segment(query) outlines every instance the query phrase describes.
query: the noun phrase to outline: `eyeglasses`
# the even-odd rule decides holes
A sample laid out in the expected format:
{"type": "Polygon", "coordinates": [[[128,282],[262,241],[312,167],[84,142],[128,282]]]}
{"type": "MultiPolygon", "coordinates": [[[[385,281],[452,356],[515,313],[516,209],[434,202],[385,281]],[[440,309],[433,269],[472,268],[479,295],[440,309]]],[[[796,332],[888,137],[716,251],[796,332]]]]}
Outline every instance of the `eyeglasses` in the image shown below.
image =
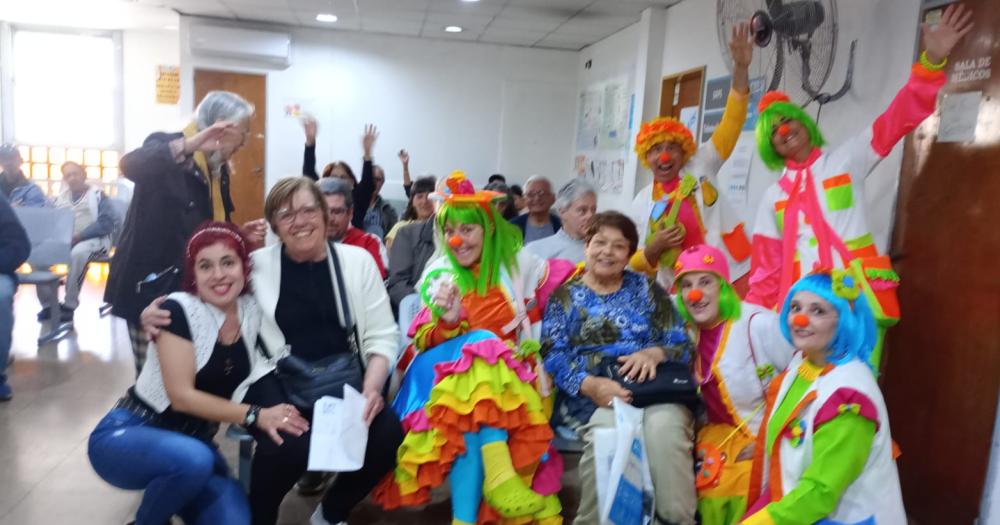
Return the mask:
{"type": "Polygon", "coordinates": [[[304,206],[298,209],[282,208],[276,212],[275,217],[277,222],[283,224],[291,224],[297,216],[301,215],[303,219],[308,220],[317,218],[321,213],[321,208],[317,205],[312,205],[304,206]]]}
{"type": "Polygon", "coordinates": [[[550,195],[550,192],[541,190],[537,191],[534,191],[523,194],[525,198],[533,199],[536,198],[542,198],[550,195]]]}

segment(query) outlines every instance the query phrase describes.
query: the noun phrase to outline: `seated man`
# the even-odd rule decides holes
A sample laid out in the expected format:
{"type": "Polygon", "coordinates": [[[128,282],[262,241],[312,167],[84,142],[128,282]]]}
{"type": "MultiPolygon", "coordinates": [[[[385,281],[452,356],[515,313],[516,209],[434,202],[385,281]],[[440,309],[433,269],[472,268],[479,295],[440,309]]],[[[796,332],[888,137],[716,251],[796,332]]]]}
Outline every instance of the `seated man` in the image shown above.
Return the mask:
{"type": "Polygon", "coordinates": [[[0,148],[0,193],[5,196],[12,207],[44,207],[50,204],[41,188],[32,182],[22,173],[21,168],[23,161],[19,151],[13,144],[2,144],[0,148]]]}
{"type": "Polygon", "coordinates": [[[516,216],[509,221],[521,229],[523,236],[523,241],[525,245],[533,241],[551,236],[561,229],[562,225],[560,219],[551,213],[551,209],[555,200],[551,183],[547,178],[536,175],[529,178],[524,185],[524,196],[528,211],[527,213],[516,216]]]}
{"type": "Polygon", "coordinates": [[[542,259],[565,259],[577,264],[584,262],[584,236],[589,222],[597,211],[597,195],[595,189],[583,179],[575,178],[558,190],[555,206],[562,223],[562,228],[553,235],[525,245],[525,249],[542,259]]]}
{"type": "MultiPolygon", "coordinates": [[[[88,184],[84,168],[79,163],[68,161],[61,166],[63,177],[63,189],[56,201],[56,207],[70,209],[74,211],[74,232],[72,240],[71,262],[66,279],[66,288],[64,300],[60,306],[61,312],[61,321],[71,321],[75,310],[79,303],[79,294],[88,264],[98,256],[107,253],[110,248],[110,237],[115,223],[111,203],[101,190],[88,184]]],[[[50,315],[49,307],[58,300],[58,283],[37,285],[36,290],[40,302],[43,308],[38,315],[39,320],[47,320],[50,315]]]]}
{"type": "Polygon", "coordinates": [[[321,179],[317,183],[327,202],[330,212],[329,226],[327,232],[328,239],[333,241],[356,246],[367,250],[373,257],[379,269],[383,281],[387,276],[386,267],[388,263],[387,252],[382,242],[377,236],[355,227],[351,223],[354,210],[354,205],[352,195],[352,188],[342,180],[330,177],[321,179]]]}

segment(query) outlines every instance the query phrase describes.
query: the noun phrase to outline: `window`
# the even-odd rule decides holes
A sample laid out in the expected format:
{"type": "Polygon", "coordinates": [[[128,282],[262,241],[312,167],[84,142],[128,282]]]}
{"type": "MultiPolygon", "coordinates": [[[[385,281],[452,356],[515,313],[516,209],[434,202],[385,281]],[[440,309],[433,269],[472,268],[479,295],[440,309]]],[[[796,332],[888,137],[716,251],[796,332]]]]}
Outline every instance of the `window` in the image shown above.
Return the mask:
{"type": "Polygon", "coordinates": [[[84,165],[90,182],[112,193],[112,183],[118,174],[117,167],[122,145],[120,36],[116,33],[67,32],[14,28],[10,35],[10,56],[1,66],[9,71],[4,92],[11,94],[11,101],[5,108],[5,140],[18,144],[24,161],[23,172],[51,196],[57,195],[61,188],[61,163],[71,160],[84,165]]]}

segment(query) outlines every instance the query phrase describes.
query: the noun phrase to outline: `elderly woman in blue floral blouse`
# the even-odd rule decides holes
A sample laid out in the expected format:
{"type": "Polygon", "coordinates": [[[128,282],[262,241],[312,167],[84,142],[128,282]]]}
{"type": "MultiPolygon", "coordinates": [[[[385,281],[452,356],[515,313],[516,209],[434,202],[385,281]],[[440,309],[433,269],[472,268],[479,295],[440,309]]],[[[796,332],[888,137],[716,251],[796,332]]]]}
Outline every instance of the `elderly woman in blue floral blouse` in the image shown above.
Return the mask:
{"type": "MultiPolygon", "coordinates": [[[[587,524],[599,522],[592,435],[593,429],[614,426],[614,414],[610,406],[615,396],[630,403],[631,393],[614,380],[597,376],[597,370],[604,357],[617,357],[621,375],[642,382],[653,378],[658,364],[668,360],[688,362],[692,350],[681,320],[666,292],[646,276],[626,270],[630,258],[638,247],[638,233],[632,221],[618,212],[605,212],[595,215],[585,234],[585,270],[552,293],[545,311],[542,333],[545,370],[552,374],[559,390],[558,417],[562,424],[578,430],[586,443],[580,463],[581,481],[581,498],[575,524],[587,524]]],[[[689,407],[677,404],[658,404],[644,408],[644,433],[654,488],[656,510],[660,521],[681,525],[695,524],[696,499],[691,451],[694,437],[693,418],[689,407]]]]}

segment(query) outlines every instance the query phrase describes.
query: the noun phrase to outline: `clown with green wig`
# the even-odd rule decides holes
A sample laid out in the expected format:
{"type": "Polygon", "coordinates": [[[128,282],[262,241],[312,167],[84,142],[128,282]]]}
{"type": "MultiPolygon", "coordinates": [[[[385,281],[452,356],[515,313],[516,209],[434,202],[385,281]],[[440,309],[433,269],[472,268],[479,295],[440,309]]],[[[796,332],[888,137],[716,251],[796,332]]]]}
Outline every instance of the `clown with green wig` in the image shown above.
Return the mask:
{"type": "Polygon", "coordinates": [[[750,243],[743,220],[719,194],[718,172],[735,147],[746,118],[749,98],[748,70],[753,51],[747,24],[733,28],[729,46],[733,62],[732,85],[721,120],[708,142],[698,147],[692,132],[674,117],[659,117],[642,124],[636,137],[635,148],[640,164],[653,172],[653,183],[638,192],[631,205],[629,215],[639,230],[640,248],[631,260],[632,270],[656,276],[660,285],[669,290],[673,283],[673,265],[680,250],[705,243],[725,248],[726,261],[735,280],[749,271],[750,243]]]}
{"type": "Polygon", "coordinates": [[[375,491],[375,499],[388,509],[428,503],[431,489],[450,480],[453,524],[502,523],[557,525],[562,523],[559,496],[562,459],[551,446],[549,387],[538,356],[541,313],[548,295],[577,269],[570,261],[544,261],[523,250],[521,231],[502,218],[493,203],[506,195],[476,190],[460,171],[447,178],[442,204],[435,218],[435,229],[443,255],[427,265],[419,288],[425,305],[408,330],[418,353],[409,365],[393,405],[407,433],[397,453],[398,466],[375,491]]]}
{"type": "Polygon", "coordinates": [[[690,327],[697,345],[694,376],[699,385],[704,411],[700,414],[695,452],[697,464],[695,483],[698,494],[698,511],[702,525],[731,525],[738,522],[747,510],[754,442],[763,420],[766,390],[772,378],[787,367],[792,358],[793,347],[781,337],[778,314],[756,305],[742,303],[732,286],[727,260],[720,249],[707,245],[697,245],[682,252],[675,266],[678,311],[690,327]]]}
{"type": "MultiPolygon", "coordinates": [[[[886,110],[867,128],[836,148],[824,150],[825,141],[814,120],[781,92],[771,92],[762,97],[756,131],[758,150],[765,164],[773,170],[783,170],[780,179],[766,190],[758,207],[754,228],[748,300],[771,309],[781,304],[792,284],[815,267],[853,267],[882,328],[898,322],[899,309],[895,294],[898,279],[885,256],[879,254],[868,224],[864,186],[866,178],[899,141],[934,111],[937,94],[947,80],[943,71],[952,48],[971,28],[971,12],[953,4],[948,7],[936,27],[922,26],[924,49],[909,78],[886,110]]],[[[881,341],[873,354],[873,363],[878,364],[881,341]]]]}

